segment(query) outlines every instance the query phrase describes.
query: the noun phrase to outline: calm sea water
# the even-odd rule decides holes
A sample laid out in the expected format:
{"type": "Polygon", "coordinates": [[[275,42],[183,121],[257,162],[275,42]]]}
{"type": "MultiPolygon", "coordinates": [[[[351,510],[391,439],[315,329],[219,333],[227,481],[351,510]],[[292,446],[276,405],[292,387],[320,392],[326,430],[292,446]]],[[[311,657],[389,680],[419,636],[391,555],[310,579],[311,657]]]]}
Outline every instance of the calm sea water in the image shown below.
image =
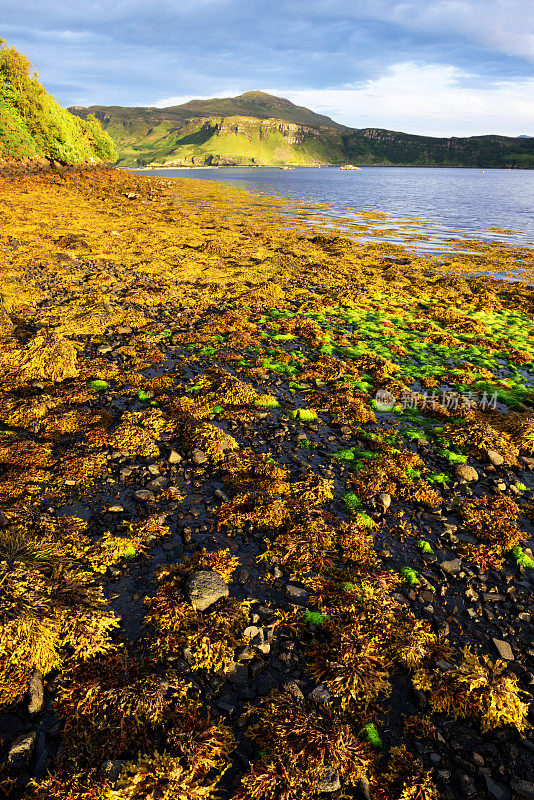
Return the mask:
{"type": "Polygon", "coordinates": [[[338,219],[357,221],[357,211],[385,212],[393,217],[385,225],[390,228],[395,219],[407,222],[413,217],[429,223],[433,241],[427,248],[444,244],[451,237],[474,237],[525,245],[534,244],[534,170],[498,170],[482,169],[376,167],[364,168],[360,171],[343,171],[338,168],[296,168],[288,171],[277,168],[246,168],[233,168],[179,170],[165,169],[142,172],[148,175],[185,178],[204,178],[235,187],[306,202],[325,204],[329,206],[325,213],[338,219]],[[491,228],[506,229],[511,233],[501,234],[486,230],[491,228]]]}

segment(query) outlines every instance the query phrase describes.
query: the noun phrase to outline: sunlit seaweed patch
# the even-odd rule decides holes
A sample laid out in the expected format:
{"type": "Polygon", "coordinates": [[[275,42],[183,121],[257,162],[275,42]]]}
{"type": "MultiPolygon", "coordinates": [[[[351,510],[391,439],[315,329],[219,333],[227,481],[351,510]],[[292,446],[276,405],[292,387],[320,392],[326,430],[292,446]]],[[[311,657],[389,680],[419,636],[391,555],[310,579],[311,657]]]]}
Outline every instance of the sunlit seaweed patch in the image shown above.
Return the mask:
{"type": "MultiPolygon", "coordinates": [[[[374,800],[436,800],[431,774],[411,751],[414,740],[433,737],[434,712],[480,723],[482,732],[509,725],[524,733],[529,700],[503,665],[455,648],[402,601],[428,590],[426,575],[440,549],[417,515],[443,514],[454,500],[463,540],[451,544],[455,554],[484,568],[517,564],[519,577],[532,567],[522,515],[532,518],[528,478],[516,474],[534,453],[532,406],[534,343],[531,288],[475,275],[517,268],[530,258],[529,249],[459,241],[449,267],[381,240],[373,226],[385,215],[362,215],[360,229],[374,240],[347,239],[317,218],[312,229],[278,215],[287,205],[198,181],[148,181],[122,172],[51,175],[7,183],[1,195],[0,392],[0,702],[6,709],[24,698],[36,671],[48,679],[62,671],[52,708],[64,724],[62,749],[49,774],[23,790],[35,800],[117,800],[214,798],[224,791],[241,800],[299,800],[327,790],[337,797],[353,785],[368,786],[374,800]],[[243,541],[255,552],[245,556],[264,591],[297,581],[306,599],[272,612],[268,646],[289,641],[303,668],[301,685],[318,682],[329,699],[323,705],[286,688],[252,700],[238,721],[256,754],[248,766],[240,759],[232,790],[225,783],[236,745],[230,726],[209,715],[207,697],[237,669],[258,673],[270,659],[254,645],[255,605],[241,593],[243,541]],[[175,558],[173,540],[143,600],[146,614],[138,652],[119,630],[120,620],[108,605],[103,585],[153,563],[155,545],[181,531],[189,554],[175,558]],[[432,718],[416,713],[404,727],[404,746],[388,748],[387,696],[407,676],[427,696],[432,718]],[[474,463],[480,473],[491,458],[507,477],[505,494],[489,495],[485,478],[458,499],[457,465],[474,463]],[[230,591],[202,612],[187,595],[187,577],[197,570],[213,574],[230,591]],[[203,545],[190,542],[189,494],[207,494],[203,545]],[[95,764],[104,758],[125,761],[118,780],[110,782],[95,764]],[[91,510],[88,524],[70,515],[78,503],[91,510]],[[394,404],[386,408],[374,397],[379,389],[392,393],[394,404]],[[392,545],[394,566],[386,570],[384,540],[392,545]],[[69,235],[83,237],[84,247],[66,248],[69,235]],[[482,409],[481,400],[496,395],[496,404],[482,409]]],[[[0,790],[20,798],[7,777],[0,790]]]]}

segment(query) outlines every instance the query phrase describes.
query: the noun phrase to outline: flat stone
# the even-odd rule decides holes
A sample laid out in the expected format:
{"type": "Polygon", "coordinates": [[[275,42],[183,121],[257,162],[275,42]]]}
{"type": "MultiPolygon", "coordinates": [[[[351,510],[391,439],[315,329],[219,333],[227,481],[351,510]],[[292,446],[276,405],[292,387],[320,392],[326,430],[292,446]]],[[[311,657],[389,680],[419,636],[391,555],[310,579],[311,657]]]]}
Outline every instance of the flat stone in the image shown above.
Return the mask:
{"type": "Polygon", "coordinates": [[[514,656],[511,647],[509,643],[505,641],[493,638],[492,640],[495,646],[498,651],[501,658],[508,661],[514,660],[514,656]]]}
{"type": "Polygon", "coordinates": [[[163,476],[159,476],[154,478],[154,479],[147,483],[146,488],[153,492],[162,490],[167,484],[167,479],[163,476]]]}
{"type": "Polygon", "coordinates": [[[44,704],[44,687],[42,674],[38,671],[34,670],[29,683],[28,692],[29,690],[30,701],[28,707],[29,714],[39,713],[42,709],[44,704]]]}
{"type": "Polygon", "coordinates": [[[455,575],[459,573],[461,569],[461,559],[454,559],[449,561],[445,561],[440,564],[440,566],[447,574],[455,575]]]}
{"type": "Polygon", "coordinates": [[[218,573],[210,571],[201,571],[193,573],[189,576],[186,582],[186,593],[193,606],[198,610],[203,611],[212,605],[220,599],[229,595],[228,587],[221,576],[218,573]]]}
{"type": "Polygon", "coordinates": [[[124,511],[124,508],[120,505],[113,505],[108,507],[108,512],[119,513],[124,511]]]}
{"type": "Polygon", "coordinates": [[[486,450],[486,456],[489,462],[495,467],[500,466],[504,463],[504,457],[497,451],[489,449],[490,450],[486,450]]]}
{"type": "Polygon", "coordinates": [[[477,471],[473,467],[466,464],[457,464],[455,468],[455,476],[460,480],[468,482],[477,482],[479,477],[477,471]]]}
{"type": "Polygon", "coordinates": [[[338,770],[332,767],[328,766],[324,770],[318,780],[317,787],[317,791],[324,793],[332,793],[339,790],[341,786],[338,770]]]}
{"type": "Polygon", "coordinates": [[[225,672],[225,677],[233,684],[242,686],[246,685],[248,678],[248,669],[246,665],[238,662],[231,662],[225,672]]]}
{"type": "Polygon", "coordinates": [[[198,466],[207,463],[208,459],[205,453],[201,450],[197,448],[191,452],[191,459],[194,464],[198,466]]]}
{"type": "Polygon", "coordinates": [[[502,785],[496,782],[488,775],[484,773],[484,777],[486,784],[488,795],[491,800],[509,800],[510,794],[508,787],[502,785]]]}
{"type": "Polygon", "coordinates": [[[34,730],[33,732],[23,734],[15,739],[11,745],[7,758],[7,763],[14,768],[20,769],[27,766],[31,758],[35,745],[37,734],[34,730]]]}
{"type": "Polygon", "coordinates": [[[146,489],[142,489],[135,492],[134,497],[138,500],[144,502],[153,501],[155,500],[155,496],[153,492],[146,489]]]}
{"type": "Polygon", "coordinates": [[[309,592],[302,588],[292,584],[288,584],[285,591],[285,596],[287,600],[296,604],[305,604],[309,597],[309,592]]]}

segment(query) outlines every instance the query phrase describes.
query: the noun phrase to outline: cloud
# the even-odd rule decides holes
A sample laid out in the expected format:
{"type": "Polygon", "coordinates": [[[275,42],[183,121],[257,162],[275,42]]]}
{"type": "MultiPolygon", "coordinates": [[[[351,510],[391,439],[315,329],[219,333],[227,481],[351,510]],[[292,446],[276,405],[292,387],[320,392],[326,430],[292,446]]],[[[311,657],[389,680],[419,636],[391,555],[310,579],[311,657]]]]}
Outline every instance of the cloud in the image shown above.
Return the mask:
{"type": "Polygon", "coordinates": [[[534,131],[534,78],[516,82],[506,81],[498,82],[476,90],[463,85],[466,76],[454,66],[426,65],[408,62],[394,65],[385,75],[362,86],[350,86],[320,90],[283,90],[283,95],[298,105],[304,105],[329,116],[344,124],[359,128],[374,127],[433,136],[466,136],[491,133],[513,136],[534,131]]]}
{"type": "Polygon", "coordinates": [[[40,79],[63,105],[168,105],[199,97],[230,96],[258,88],[295,98],[300,91],[312,108],[324,103],[332,105],[331,115],[342,121],[387,127],[448,132],[475,126],[477,130],[533,130],[525,100],[531,101],[532,63],[534,59],[534,5],[531,0],[296,0],[155,0],[148,4],[143,0],[47,0],[18,0],[3,7],[2,35],[27,55],[39,69],[40,79]],[[475,123],[474,108],[480,109],[480,124],[475,123]],[[407,91],[404,109],[396,106],[407,91]]]}

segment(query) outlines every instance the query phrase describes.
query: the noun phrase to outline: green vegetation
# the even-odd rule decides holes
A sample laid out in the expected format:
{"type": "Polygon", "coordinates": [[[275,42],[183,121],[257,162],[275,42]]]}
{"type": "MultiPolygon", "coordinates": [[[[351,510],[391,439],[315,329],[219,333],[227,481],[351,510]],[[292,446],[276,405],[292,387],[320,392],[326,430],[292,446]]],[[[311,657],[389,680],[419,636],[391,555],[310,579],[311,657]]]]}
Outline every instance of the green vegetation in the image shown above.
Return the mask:
{"type": "Polygon", "coordinates": [[[383,746],[382,740],[381,739],[374,724],[373,723],[369,723],[365,725],[363,730],[364,736],[371,745],[375,750],[381,750],[383,746]]]}
{"type": "MultiPolygon", "coordinates": [[[[208,166],[223,165],[296,165],[307,166],[348,163],[378,165],[502,167],[534,168],[534,139],[497,136],[482,136],[449,139],[419,136],[380,129],[350,129],[325,116],[263,92],[253,91],[237,97],[190,101],[181,105],[162,109],[95,106],[89,108],[75,107],[68,109],[85,120],[92,114],[98,119],[117,145],[119,164],[127,166],[156,164],[208,166]]],[[[323,352],[327,353],[331,345],[325,343],[323,352]]]]}
{"type": "Polygon", "coordinates": [[[0,159],[47,158],[70,164],[102,160],[114,162],[116,155],[112,140],[92,114],[82,120],[63,109],[46,91],[39,82],[36,73],[32,72],[29,60],[15,49],[6,47],[4,40],[0,39],[0,159]]]}
{"type": "Polygon", "coordinates": [[[534,560],[528,556],[520,546],[516,544],[516,546],[512,548],[511,553],[515,560],[518,566],[525,568],[534,569],[534,560]]]}

